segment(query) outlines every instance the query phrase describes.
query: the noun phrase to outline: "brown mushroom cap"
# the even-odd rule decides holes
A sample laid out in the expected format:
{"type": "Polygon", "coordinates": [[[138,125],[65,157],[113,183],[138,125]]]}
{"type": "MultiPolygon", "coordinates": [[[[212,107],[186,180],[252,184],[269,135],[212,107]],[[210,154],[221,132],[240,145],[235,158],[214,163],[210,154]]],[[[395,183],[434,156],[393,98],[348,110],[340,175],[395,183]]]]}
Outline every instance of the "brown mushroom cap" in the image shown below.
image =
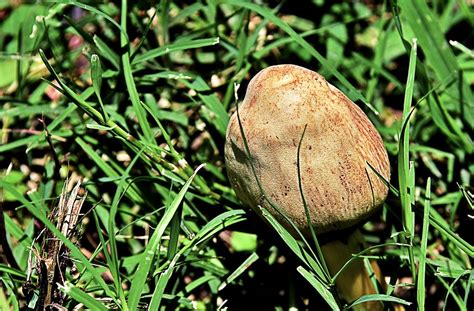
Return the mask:
{"type": "MultiPolygon", "coordinates": [[[[389,160],[380,135],[362,110],[336,88],[315,72],[295,65],[277,65],[262,70],[250,81],[245,98],[239,109],[241,122],[250,151],[252,163],[266,195],[290,217],[300,230],[308,233],[308,226],[298,185],[297,162],[297,148],[306,124],[307,128],[300,150],[300,164],[302,185],[312,224],[318,233],[323,233],[348,228],[368,218],[385,200],[388,189],[381,179],[372,171],[367,162],[388,180],[390,176],[389,160]]],[[[233,114],[229,123],[226,136],[225,153],[226,166],[230,182],[240,200],[260,214],[259,205],[265,207],[284,224],[282,217],[263,199],[246,153],[236,113],[233,114]]]]}

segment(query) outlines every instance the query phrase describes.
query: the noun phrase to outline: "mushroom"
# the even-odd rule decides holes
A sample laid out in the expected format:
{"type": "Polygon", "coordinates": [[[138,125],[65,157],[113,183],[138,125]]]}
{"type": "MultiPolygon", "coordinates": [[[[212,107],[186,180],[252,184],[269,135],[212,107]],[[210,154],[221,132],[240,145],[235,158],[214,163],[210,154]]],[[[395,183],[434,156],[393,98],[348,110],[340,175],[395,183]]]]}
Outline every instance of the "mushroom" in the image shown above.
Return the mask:
{"type": "MultiPolygon", "coordinates": [[[[236,111],[231,118],[226,132],[225,154],[226,168],[231,185],[239,199],[261,216],[261,207],[265,208],[287,228],[294,233],[289,223],[263,198],[264,194],[281,209],[306,236],[311,235],[300,191],[297,166],[298,146],[302,138],[299,155],[301,186],[309,212],[311,225],[319,236],[338,237],[321,247],[330,272],[333,276],[353,254],[360,251],[363,243],[360,232],[352,230],[373,215],[385,200],[388,190],[386,185],[373,169],[386,179],[390,179],[390,166],[387,153],[380,135],[363,111],[335,87],[330,84],[319,74],[302,67],[288,64],[268,67],[260,72],[250,81],[245,98],[238,111],[241,125],[246,139],[250,156],[246,152],[236,111]]],[[[362,259],[355,259],[337,279],[336,288],[343,299],[350,302],[366,294],[376,293],[362,259]]],[[[383,305],[377,301],[364,304],[363,309],[381,310],[383,305]]],[[[376,263],[372,263],[375,272],[381,274],[376,263]]]]}

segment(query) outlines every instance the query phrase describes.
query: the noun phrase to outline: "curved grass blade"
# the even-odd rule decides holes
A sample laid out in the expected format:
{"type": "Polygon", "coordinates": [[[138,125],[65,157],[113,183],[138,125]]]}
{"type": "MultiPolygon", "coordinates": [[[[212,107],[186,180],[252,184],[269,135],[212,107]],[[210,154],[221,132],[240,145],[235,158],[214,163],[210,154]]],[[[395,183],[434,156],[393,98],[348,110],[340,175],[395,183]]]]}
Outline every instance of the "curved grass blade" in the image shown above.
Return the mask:
{"type": "Polygon", "coordinates": [[[381,294],[372,294],[368,295],[365,295],[359,298],[353,302],[346,306],[344,306],[344,310],[349,310],[355,306],[366,302],[373,301],[380,301],[391,302],[405,305],[409,306],[413,303],[407,301],[403,299],[392,296],[381,294]]]}
{"type": "Polygon", "coordinates": [[[353,257],[346,262],[332,278],[332,283],[335,283],[338,277],[351,263],[359,258],[361,258],[364,254],[368,253],[373,250],[379,248],[381,248],[389,246],[410,247],[412,246],[408,244],[398,243],[394,243],[390,242],[392,243],[387,243],[376,245],[366,248],[358,253],[357,254],[353,254],[353,257]]]}
{"type": "Polygon", "coordinates": [[[137,307],[150,271],[156,252],[161,241],[162,236],[177,210],[197,173],[204,165],[204,163],[197,168],[193,174],[187,181],[176,197],[167,209],[153,233],[147,246],[142,255],[142,259],[133,277],[128,299],[128,305],[131,310],[135,310],[137,307]]]}
{"type": "Polygon", "coordinates": [[[128,41],[128,37],[125,30],[111,17],[103,12],[91,6],[77,1],[71,0],[52,0],[48,1],[49,0],[43,2],[46,3],[53,3],[60,4],[73,5],[75,6],[91,12],[100,16],[104,18],[118,28],[122,35],[126,36],[126,37],[128,41]]]}
{"type": "Polygon", "coordinates": [[[247,270],[253,263],[259,259],[259,256],[254,252],[234,271],[224,280],[218,288],[218,292],[219,291],[223,290],[226,286],[232,282],[239,276],[247,270]]]}
{"type": "MultiPolygon", "coordinates": [[[[435,273],[434,268],[430,265],[428,265],[432,272],[438,279],[438,280],[444,287],[448,292],[450,291],[450,287],[448,283],[444,280],[444,278],[435,273]]],[[[465,304],[464,304],[462,300],[457,294],[458,293],[451,293],[451,296],[455,301],[458,306],[458,310],[463,310],[463,308],[467,305],[465,304]]]]}
{"type": "Polygon", "coordinates": [[[206,274],[194,280],[190,283],[185,286],[184,290],[178,293],[178,296],[186,296],[194,290],[203,285],[211,281],[216,281],[220,280],[214,275],[210,274],[206,274]]]}
{"type": "Polygon", "coordinates": [[[246,213],[244,210],[238,209],[237,210],[233,210],[223,213],[219,215],[214,218],[209,222],[198,232],[193,240],[194,245],[198,245],[204,242],[211,237],[217,232],[231,225],[241,221],[245,220],[244,216],[246,213]]]}
{"type": "Polygon", "coordinates": [[[0,277],[0,287],[5,287],[7,296],[5,298],[5,290],[0,291],[0,309],[3,310],[8,310],[19,311],[20,309],[20,304],[15,293],[15,289],[2,277],[0,277]]]}
{"type": "Polygon", "coordinates": [[[297,266],[297,271],[312,285],[328,304],[332,310],[340,310],[340,308],[337,302],[334,298],[332,294],[325,286],[325,285],[312,274],[311,273],[301,266],[299,266],[298,268],[297,266]]]}
{"type": "MultiPolygon", "coordinates": [[[[448,299],[451,295],[452,296],[454,300],[458,301],[462,300],[461,297],[460,293],[458,293],[455,289],[456,284],[464,277],[468,275],[472,277],[472,271],[470,270],[464,270],[463,272],[459,274],[457,278],[453,281],[451,283],[449,287],[445,297],[444,302],[443,310],[446,310],[446,307],[448,303],[448,299]]],[[[467,304],[463,304],[465,305],[460,305],[460,311],[468,311],[467,304]]],[[[469,289],[472,285],[472,283],[468,281],[466,292],[469,292],[469,289]]]]}
{"type": "MultiPolygon", "coordinates": [[[[302,262],[310,268],[315,270],[316,274],[321,277],[321,280],[324,280],[324,273],[318,262],[313,258],[315,258],[314,254],[309,254],[298,242],[281,224],[277,221],[267,209],[261,207],[261,211],[262,215],[274,229],[280,237],[285,243],[302,262]]],[[[330,288],[327,284],[325,288],[330,288]]]]}
{"type": "Polygon", "coordinates": [[[314,228],[312,224],[308,206],[305,198],[303,189],[301,172],[300,155],[301,147],[305,133],[307,128],[307,124],[306,124],[300,139],[297,150],[297,170],[298,184],[299,190],[303,205],[307,223],[310,230],[311,236],[315,245],[318,256],[316,259],[318,263],[321,267],[324,274],[319,277],[324,277],[329,283],[331,279],[330,273],[323,254],[320,245],[314,228]]]}
{"type": "MultiPolygon", "coordinates": [[[[410,55],[409,67],[404,100],[403,113],[403,118],[402,127],[400,133],[400,137],[398,159],[398,164],[399,186],[402,209],[402,216],[404,229],[410,236],[410,243],[412,243],[414,232],[414,213],[412,209],[412,195],[414,195],[413,179],[414,177],[414,169],[410,168],[409,153],[410,131],[410,127],[411,107],[413,96],[415,72],[416,67],[417,45],[416,39],[413,39],[413,43],[410,55]]],[[[411,271],[414,279],[415,279],[416,273],[413,250],[412,248],[408,248],[408,253],[411,271]]]]}
{"type": "Polygon", "coordinates": [[[15,276],[16,277],[27,280],[26,279],[26,274],[21,271],[17,269],[15,269],[3,264],[0,264],[0,272],[15,276]]]}
{"type": "Polygon", "coordinates": [[[434,227],[442,236],[456,245],[459,249],[463,251],[472,258],[474,258],[474,246],[470,244],[470,243],[463,239],[450,228],[448,224],[443,218],[435,209],[431,209],[430,214],[430,225],[434,227]]]}

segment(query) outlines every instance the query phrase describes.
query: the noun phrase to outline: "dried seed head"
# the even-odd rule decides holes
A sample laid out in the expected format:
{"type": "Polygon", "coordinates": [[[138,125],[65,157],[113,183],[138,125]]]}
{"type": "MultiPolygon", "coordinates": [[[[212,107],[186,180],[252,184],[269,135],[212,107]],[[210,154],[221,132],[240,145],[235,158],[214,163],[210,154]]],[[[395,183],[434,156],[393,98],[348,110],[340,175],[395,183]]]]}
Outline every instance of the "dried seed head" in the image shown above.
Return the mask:
{"type": "Polygon", "coordinates": [[[288,215],[301,230],[309,232],[298,184],[297,163],[297,148],[306,124],[307,128],[300,150],[300,162],[302,186],[313,226],[318,233],[322,233],[347,228],[369,217],[385,200],[388,189],[382,181],[367,164],[367,162],[387,180],[390,176],[389,160],[380,135],[362,110],[336,88],[315,72],[295,65],[278,65],[262,70],[251,80],[244,100],[239,109],[241,123],[250,150],[251,160],[247,157],[236,113],[232,116],[227,131],[225,149],[226,166],[231,185],[242,202],[260,213],[258,205],[265,207],[277,218],[284,223],[278,213],[264,200],[252,170],[251,164],[255,167],[257,176],[267,196],[288,215]]]}

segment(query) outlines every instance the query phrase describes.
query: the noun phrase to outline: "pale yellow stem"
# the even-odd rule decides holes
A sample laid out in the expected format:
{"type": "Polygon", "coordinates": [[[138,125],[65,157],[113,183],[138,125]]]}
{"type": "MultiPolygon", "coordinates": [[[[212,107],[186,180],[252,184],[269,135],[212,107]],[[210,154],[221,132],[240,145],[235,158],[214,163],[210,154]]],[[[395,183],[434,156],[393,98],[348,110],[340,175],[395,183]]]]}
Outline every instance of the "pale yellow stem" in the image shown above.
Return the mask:
{"type": "MultiPolygon", "coordinates": [[[[353,261],[338,277],[336,281],[336,287],[340,296],[349,303],[364,295],[373,294],[377,293],[376,289],[371,281],[367,270],[362,259],[358,258],[353,261]]],[[[347,261],[353,257],[352,255],[360,252],[364,247],[363,238],[359,230],[357,230],[348,237],[347,241],[335,240],[328,243],[322,246],[322,250],[329,270],[331,275],[335,275],[347,261]]],[[[367,310],[374,311],[383,310],[383,306],[381,302],[377,301],[371,301],[356,306],[354,310],[367,310]]],[[[371,264],[378,280],[383,287],[385,285],[380,269],[375,261],[372,261],[371,264]]]]}

